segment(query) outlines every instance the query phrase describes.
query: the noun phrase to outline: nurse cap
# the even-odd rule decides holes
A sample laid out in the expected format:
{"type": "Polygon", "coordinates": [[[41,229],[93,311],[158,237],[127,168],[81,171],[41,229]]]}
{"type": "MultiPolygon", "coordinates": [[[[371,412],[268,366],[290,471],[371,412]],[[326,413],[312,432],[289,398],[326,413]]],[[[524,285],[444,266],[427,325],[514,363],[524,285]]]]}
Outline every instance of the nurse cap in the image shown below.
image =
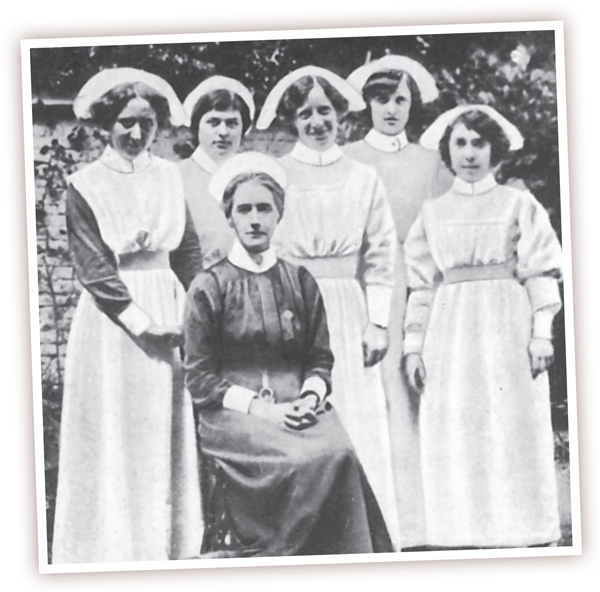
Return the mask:
{"type": "Polygon", "coordinates": [[[270,92],[266,99],[256,124],[257,129],[263,130],[268,128],[275,118],[279,104],[286,90],[295,82],[306,76],[320,77],[325,79],[341,93],[348,102],[350,111],[362,111],[367,107],[360,94],[345,80],[331,71],[321,67],[310,65],[295,70],[289,73],[280,80],[270,92]]]}
{"type": "Polygon", "coordinates": [[[207,78],[194,88],[188,95],[184,101],[183,106],[187,119],[189,125],[195,109],[201,98],[206,95],[217,90],[227,90],[238,95],[248,107],[251,122],[255,114],[255,104],[250,90],[239,81],[229,77],[219,75],[215,75],[207,78]]]}
{"type": "Polygon", "coordinates": [[[287,176],[285,170],[274,158],[262,153],[251,151],[237,154],[223,163],[217,170],[212,177],[208,188],[211,195],[221,202],[226,188],[232,180],[240,174],[249,173],[265,173],[271,177],[284,189],[287,183],[287,176]]]}
{"type": "Polygon", "coordinates": [[[431,150],[436,150],[447,128],[456,121],[459,116],[466,112],[475,110],[485,113],[500,126],[509,141],[509,149],[512,151],[518,150],[523,147],[524,141],[523,137],[517,128],[510,122],[489,105],[473,104],[464,104],[455,107],[441,114],[422,135],[419,143],[424,147],[431,150]]]}
{"type": "Polygon", "coordinates": [[[185,125],[186,119],[185,113],[182,105],[171,85],[159,76],[136,68],[122,67],[105,69],[92,76],[80,90],[73,104],[73,110],[78,119],[88,119],[92,117],[91,107],[107,92],[120,85],[139,82],[146,85],[167,99],[169,106],[171,123],[175,126],[185,125]]]}
{"type": "Polygon", "coordinates": [[[362,93],[363,88],[370,77],[375,73],[393,70],[399,70],[407,72],[414,80],[419,90],[422,102],[427,103],[431,102],[438,98],[439,94],[434,77],[418,62],[405,56],[395,55],[386,55],[386,56],[368,63],[354,70],[346,80],[357,90],[362,93]]]}

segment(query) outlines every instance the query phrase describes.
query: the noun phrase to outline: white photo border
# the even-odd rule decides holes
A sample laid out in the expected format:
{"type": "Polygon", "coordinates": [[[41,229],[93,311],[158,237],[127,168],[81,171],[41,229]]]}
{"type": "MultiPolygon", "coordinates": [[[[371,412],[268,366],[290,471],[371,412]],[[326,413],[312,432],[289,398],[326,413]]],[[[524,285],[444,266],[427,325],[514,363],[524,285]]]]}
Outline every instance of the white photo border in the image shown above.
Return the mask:
{"type": "Polygon", "coordinates": [[[533,557],[550,557],[581,554],[581,531],[578,440],[576,410],[575,350],[569,185],[568,165],[566,87],[565,76],[564,35],[562,21],[542,21],[452,25],[419,25],[384,27],[254,31],[226,33],[172,34],[54,38],[21,40],[21,44],[27,220],[33,395],[39,566],[40,574],[193,569],[199,568],[370,563],[467,559],[533,557]],[[568,425],[570,439],[571,511],[574,543],[568,547],[550,547],[441,551],[348,555],[231,558],[170,561],[106,563],[54,565],[48,563],[46,527],[43,426],[42,406],[40,340],[36,243],[34,160],[30,50],[40,48],[129,45],[297,39],[402,36],[507,32],[517,31],[553,31],[555,35],[559,145],[561,222],[563,239],[565,336],[567,377],[568,425]]]}

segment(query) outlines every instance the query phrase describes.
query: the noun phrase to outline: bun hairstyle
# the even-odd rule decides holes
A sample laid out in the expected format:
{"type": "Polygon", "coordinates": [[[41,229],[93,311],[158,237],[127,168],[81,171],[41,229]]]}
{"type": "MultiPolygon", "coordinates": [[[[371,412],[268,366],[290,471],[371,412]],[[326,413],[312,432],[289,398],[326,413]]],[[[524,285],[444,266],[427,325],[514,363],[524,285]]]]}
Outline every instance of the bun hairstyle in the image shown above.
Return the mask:
{"type": "Polygon", "coordinates": [[[439,149],[442,160],[448,169],[452,170],[449,147],[450,139],[453,130],[458,123],[463,123],[467,129],[474,131],[490,144],[491,148],[490,163],[493,168],[501,163],[507,156],[510,150],[510,141],[501,126],[488,115],[482,111],[473,109],[465,112],[458,116],[446,129],[439,143],[439,149]]]}
{"type": "Polygon", "coordinates": [[[284,210],[285,191],[278,182],[265,172],[257,172],[247,172],[241,173],[234,177],[227,185],[223,194],[222,205],[226,218],[230,219],[233,206],[233,200],[236,191],[242,184],[253,181],[258,183],[270,191],[274,199],[275,204],[279,214],[280,220],[284,210]]]}
{"type": "Polygon", "coordinates": [[[343,115],[348,111],[349,105],[348,101],[331,83],[321,76],[317,76],[307,75],[292,83],[285,91],[277,107],[277,118],[287,127],[295,133],[294,119],[297,111],[306,101],[312,89],[318,84],[323,90],[325,94],[332,104],[339,117],[343,115]]]}
{"type": "Polygon", "coordinates": [[[133,98],[144,98],[151,106],[156,114],[159,131],[166,129],[170,126],[171,116],[168,99],[143,82],[121,83],[105,93],[89,107],[90,121],[107,131],[111,130],[120,114],[133,98]]]}

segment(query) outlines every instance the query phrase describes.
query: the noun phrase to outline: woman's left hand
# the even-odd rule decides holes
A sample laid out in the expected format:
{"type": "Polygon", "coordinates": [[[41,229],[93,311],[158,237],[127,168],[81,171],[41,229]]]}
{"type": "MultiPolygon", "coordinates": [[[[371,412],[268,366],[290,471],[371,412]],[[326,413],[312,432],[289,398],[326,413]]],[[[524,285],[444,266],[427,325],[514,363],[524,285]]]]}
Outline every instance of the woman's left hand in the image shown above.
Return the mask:
{"type": "Polygon", "coordinates": [[[388,348],[389,342],[387,329],[369,322],[363,334],[363,340],[362,344],[363,350],[363,362],[365,367],[373,366],[380,362],[386,355],[388,348]]]}
{"type": "Polygon", "coordinates": [[[309,397],[305,398],[300,398],[288,404],[292,408],[284,414],[286,418],[285,425],[291,429],[300,430],[306,429],[315,425],[318,421],[317,414],[315,410],[314,401],[314,397],[309,397]]]}
{"type": "Polygon", "coordinates": [[[553,345],[550,339],[533,337],[531,340],[528,349],[530,360],[531,372],[534,379],[540,374],[547,370],[553,361],[554,355],[553,345]]]}

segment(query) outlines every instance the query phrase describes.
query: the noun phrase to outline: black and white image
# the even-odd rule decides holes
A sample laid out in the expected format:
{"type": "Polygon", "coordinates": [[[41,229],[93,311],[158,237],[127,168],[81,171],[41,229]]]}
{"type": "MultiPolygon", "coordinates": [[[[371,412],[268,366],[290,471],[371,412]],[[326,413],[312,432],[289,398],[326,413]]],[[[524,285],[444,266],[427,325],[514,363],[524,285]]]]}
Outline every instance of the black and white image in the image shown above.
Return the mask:
{"type": "Polygon", "coordinates": [[[564,60],[560,22],[503,25],[375,29],[212,35],[23,41],[23,70],[30,221],[32,312],[40,569],[45,572],[123,570],[134,562],[149,562],[148,569],[254,565],[579,554],[580,550],[576,446],[570,238],[565,157],[564,60]]]}

